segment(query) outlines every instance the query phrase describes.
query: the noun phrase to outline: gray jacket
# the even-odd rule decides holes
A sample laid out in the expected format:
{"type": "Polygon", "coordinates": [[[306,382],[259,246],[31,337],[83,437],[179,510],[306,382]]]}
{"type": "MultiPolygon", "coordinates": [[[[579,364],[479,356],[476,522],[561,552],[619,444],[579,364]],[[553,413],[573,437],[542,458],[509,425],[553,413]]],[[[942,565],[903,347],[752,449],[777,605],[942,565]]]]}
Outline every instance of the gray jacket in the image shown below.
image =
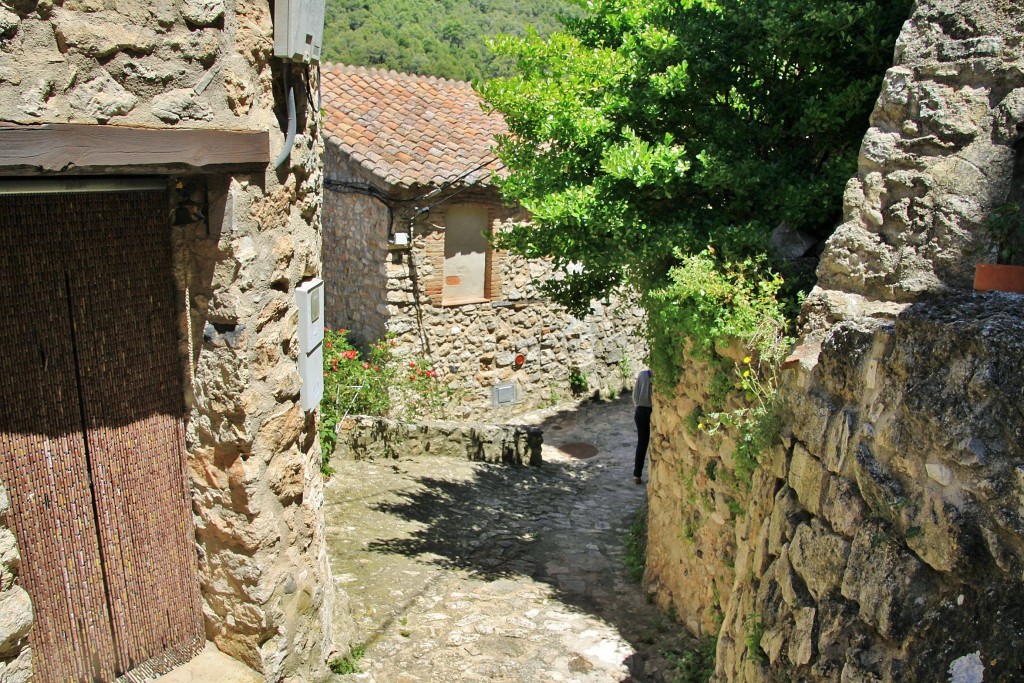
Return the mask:
{"type": "Polygon", "coordinates": [[[652,388],[651,379],[652,375],[650,369],[645,369],[638,374],[634,386],[632,396],[632,402],[635,407],[652,407],[652,388]]]}

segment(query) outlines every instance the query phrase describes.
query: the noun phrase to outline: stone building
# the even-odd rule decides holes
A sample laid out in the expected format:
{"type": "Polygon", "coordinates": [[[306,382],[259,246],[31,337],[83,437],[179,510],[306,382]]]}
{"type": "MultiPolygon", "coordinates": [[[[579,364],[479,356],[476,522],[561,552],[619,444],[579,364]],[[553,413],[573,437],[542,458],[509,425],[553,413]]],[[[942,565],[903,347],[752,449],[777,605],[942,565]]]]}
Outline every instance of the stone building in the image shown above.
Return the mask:
{"type": "Polygon", "coordinates": [[[580,393],[615,393],[629,385],[647,350],[640,339],[641,311],[623,302],[597,306],[595,313],[580,321],[542,298],[536,285],[555,275],[548,263],[520,259],[491,247],[488,237],[512,222],[529,220],[523,209],[505,204],[491,177],[501,169],[492,149],[497,136],[508,131],[498,113],[484,113],[479,97],[468,83],[361,68],[327,66],[322,77],[325,134],[324,265],[328,323],[348,330],[361,345],[393,335],[399,352],[430,358],[449,385],[462,391],[464,418],[499,419],[580,393]]]}
{"type": "Polygon", "coordinates": [[[731,458],[734,435],[708,435],[688,429],[685,422],[706,394],[710,373],[696,372],[680,381],[674,400],[658,400],[654,411],[647,582],[660,604],[673,606],[692,631],[718,636],[715,681],[1024,681],[1018,634],[1024,629],[1020,597],[1024,572],[1024,370],[1024,294],[971,292],[973,264],[991,260],[996,249],[984,227],[987,215],[1024,195],[1021,151],[1024,138],[1024,57],[1019,36],[1020,3],[981,3],[964,0],[920,0],[905,23],[861,148],[858,174],[846,185],[843,222],[825,245],[816,286],[803,307],[803,339],[783,372],[784,442],[764,458],[748,483],[737,483],[731,458]]]}
{"type": "Polygon", "coordinates": [[[0,681],[132,680],[176,666],[210,642],[273,681],[320,679],[335,644],[348,642],[343,600],[336,601],[326,560],[316,417],[298,404],[296,285],[320,273],[321,141],[316,112],[298,99],[294,146],[285,151],[285,81],[304,91],[311,68],[274,58],[274,21],[269,0],[62,1],[0,1],[0,287],[5,303],[0,360],[0,681]]]}

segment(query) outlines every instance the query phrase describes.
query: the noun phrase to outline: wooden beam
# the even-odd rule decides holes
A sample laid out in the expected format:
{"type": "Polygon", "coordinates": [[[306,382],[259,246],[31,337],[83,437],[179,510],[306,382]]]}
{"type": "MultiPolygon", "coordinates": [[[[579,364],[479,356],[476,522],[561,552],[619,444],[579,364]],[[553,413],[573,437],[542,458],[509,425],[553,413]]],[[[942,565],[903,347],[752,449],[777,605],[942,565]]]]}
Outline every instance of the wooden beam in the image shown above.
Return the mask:
{"type": "Polygon", "coordinates": [[[238,131],[207,129],[151,129],[89,124],[58,124],[24,125],[0,124],[0,176],[110,174],[164,174],[262,171],[269,163],[269,134],[265,131],[238,131]]]}

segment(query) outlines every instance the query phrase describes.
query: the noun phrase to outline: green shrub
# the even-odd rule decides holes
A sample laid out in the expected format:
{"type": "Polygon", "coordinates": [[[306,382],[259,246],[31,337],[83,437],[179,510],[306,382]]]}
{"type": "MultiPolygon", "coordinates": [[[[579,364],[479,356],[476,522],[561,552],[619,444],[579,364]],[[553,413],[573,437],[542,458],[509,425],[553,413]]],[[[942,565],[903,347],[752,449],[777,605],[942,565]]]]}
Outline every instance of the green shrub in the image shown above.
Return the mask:
{"type": "Polygon", "coordinates": [[[568,380],[571,393],[576,397],[582,396],[589,389],[589,382],[586,374],[577,368],[570,368],[568,380]]]}
{"type": "Polygon", "coordinates": [[[724,427],[733,429],[738,443],[732,455],[738,479],[748,483],[763,454],[778,439],[779,423],[776,404],[779,367],[793,340],[785,334],[788,325],[784,303],[777,298],[783,280],[768,267],[764,258],[750,258],[735,262],[721,260],[712,247],[691,257],[680,255],[681,265],[670,270],[671,284],[646,296],[646,306],[650,312],[648,329],[652,368],[660,391],[671,394],[675,380],[684,374],[687,362],[697,360],[707,363],[713,372],[705,403],[692,413],[690,419],[700,431],[713,435],[724,427]],[[718,352],[737,342],[749,353],[740,364],[728,359],[718,352]]]}
{"type": "Polygon", "coordinates": [[[330,474],[329,459],[336,445],[338,426],[347,415],[366,415],[407,420],[418,418],[444,418],[458,393],[448,386],[428,360],[418,357],[400,357],[394,352],[395,342],[391,338],[372,343],[366,352],[360,353],[349,340],[345,329],[332,330],[325,328],[324,351],[324,394],[322,398],[319,433],[322,452],[322,470],[326,476],[330,474]]]}
{"type": "Polygon", "coordinates": [[[335,658],[329,663],[329,667],[333,673],[340,674],[362,673],[361,669],[357,663],[365,656],[365,647],[362,645],[353,645],[350,649],[350,654],[346,657],[335,658]]]}
{"type": "Polygon", "coordinates": [[[745,643],[747,651],[752,658],[760,663],[766,658],[761,647],[761,640],[763,636],[764,628],[759,614],[749,614],[745,623],[746,632],[745,637],[745,643]]]}
{"type": "Polygon", "coordinates": [[[713,636],[704,636],[695,650],[689,650],[677,655],[672,655],[668,658],[673,664],[672,679],[673,683],[706,683],[714,672],[715,654],[718,640],[713,636]]]}
{"type": "Polygon", "coordinates": [[[786,351],[783,333],[787,326],[782,303],[776,298],[783,280],[769,268],[764,258],[749,258],[736,261],[723,260],[710,248],[693,255],[676,254],[682,263],[669,271],[670,284],[645,295],[644,304],[649,313],[648,332],[655,381],[662,392],[671,393],[678,378],[684,374],[686,362],[691,358],[708,362],[721,371],[712,380],[711,395],[720,403],[736,384],[726,373],[729,363],[716,352],[717,347],[740,342],[765,363],[777,365],[786,351]]]}

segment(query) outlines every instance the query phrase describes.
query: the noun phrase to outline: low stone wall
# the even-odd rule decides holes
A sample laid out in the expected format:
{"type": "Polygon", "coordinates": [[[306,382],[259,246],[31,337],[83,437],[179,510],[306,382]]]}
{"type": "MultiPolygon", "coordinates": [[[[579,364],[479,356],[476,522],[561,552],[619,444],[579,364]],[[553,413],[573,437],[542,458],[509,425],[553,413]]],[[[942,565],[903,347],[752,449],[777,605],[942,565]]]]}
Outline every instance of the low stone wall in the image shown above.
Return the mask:
{"type": "MultiPolygon", "coordinates": [[[[733,430],[724,425],[713,435],[697,429],[699,412],[706,403],[715,370],[702,362],[692,361],[687,364],[687,372],[677,385],[672,400],[656,393],[652,418],[652,438],[649,451],[650,465],[648,527],[648,549],[645,582],[659,606],[676,614],[693,634],[712,635],[718,633],[725,605],[734,588],[736,578],[734,568],[738,552],[737,535],[745,536],[746,517],[737,514],[750,506],[750,490],[739,482],[732,459],[737,437],[733,430]]],[[[730,405],[723,408],[728,411],[740,406],[730,405]]],[[[742,353],[734,360],[741,361],[742,353]]]]}
{"type": "Polygon", "coordinates": [[[719,672],[726,680],[766,680],[739,674],[766,666],[772,679],[840,680],[945,680],[953,668],[984,665],[986,680],[1007,680],[1021,674],[1015,634],[1024,629],[1024,611],[1019,600],[1024,566],[1024,417],[1019,408],[1024,390],[1024,308],[1017,296],[962,294],[911,306],[894,321],[862,319],[840,323],[826,338],[817,362],[806,360],[786,388],[792,431],[786,477],[774,480],[775,497],[759,514],[767,531],[751,543],[749,570],[756,580],[735,595],[734,619],[724,627],[720,652],[735,648],[734,656],[721,658],[719,672]],[[756,664],[743,652],[739,616],[758,614],[767,664],[756,664]]]}
{"type": "Polygon", "coordinates": [[[409,455],[420,455],[459,458],[485,462],[536,466],[541,464],[542,432],[540,428],[530,426],[428,421],[412,423],[361,416],[346,421],[340,430],[336,453],[342,457],[363,458],[375,457],[394,458],[409,455]]]}
{"type": "Polygon", "coordinates": [[[10,503],[6,489],[0,483],[0,680],[10,683],[21,683],[31,679],[31,651],[28,644],[28,636],[34,620],[31,601],[27,593],[17,582],[20,563],[20,556],[14,534],[9,527],[7,519],[10,503]]]}

